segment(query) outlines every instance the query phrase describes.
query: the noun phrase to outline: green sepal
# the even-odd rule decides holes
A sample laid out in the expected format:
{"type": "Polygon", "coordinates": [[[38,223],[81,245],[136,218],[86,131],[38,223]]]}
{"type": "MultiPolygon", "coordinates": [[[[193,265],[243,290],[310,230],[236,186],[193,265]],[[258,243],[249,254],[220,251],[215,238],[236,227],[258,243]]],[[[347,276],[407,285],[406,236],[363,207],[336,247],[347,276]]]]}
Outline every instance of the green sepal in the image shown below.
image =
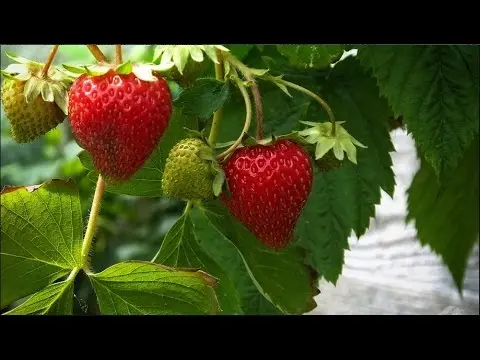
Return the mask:
{"type": "Polygon", "coordinates": [[[44,79],[33,76],[26,81],[24,89],[24,97],[26,102],[29,103],[33,101],[41,94],[43,101],[48,102],[55,102],[59,108],[63,111],[65,115],[68,115],[68,88],[66,84],[62,82],[58,81],[53,81],[46,78],[44,79]]]}
{"type": "Polygon", "coordinates": [[[42,66],[45,64],[31,60],[28,59],[23,57],[17,56],[12,53],[8,51],[5,51],[6,56],[10,58],[12,60],[20,64],[32,64],[40,66],[42,66]]]}
{"type": "Polygon", "coordinates": [[[368,148],[350,135],[345,128],[341,126],[345,121],[335,123],[335,135],[332,134],[333,123],[329,122],[320,123],[300,121],[302,124],[312,126],[297,133],[304,138],[309,144],[316,144],[315,157],[316,161],[321,158],[331,149],[338,160],[344,160],[344,153],[346,153],[348,158],[352,163],[357,164],[357,160],[356,155],[357,151],[356,146],[364,148],[368,148]]]}
{"type": "Polygon", "coordinates": [[[203,160],[215,161],[215,158],[214,153],[212,148],[208,147],[207,147],[199,150],[198,156],[203,160]]]}
{"type": "Polygon", "coordinates": [[[226,142],[220,143],[216,143],[215,146],[216,149],[220,149],[229,147],[235,143],[234,139],[233,141],[226,142]]]}
{"type": "Polygon", "coordinates": [[[133,67],[131,62],[129,61],[119,65],[115,68],[115,71],[119,74],[130,74],[132,71],[133,67]]]}
{"type": "Polygon", "coordinates": [[[211,164],[212,169],[215,174],[215,177],[213,183],[213,192],[216,197],[218,197],[222,192],[225,188],[226,180],[225,174],[223,170],[219,164],[214,158],[211,164]]]}
{"type": "Polygon", "coordinates": [[[263,79],[271,82],[280,88],[284,93],[290,97],[292,97],[292,96],[288,90],[288,88],[280,81],[283,79],[283,75],[275,76],[274,76],[267,74],[267,75],[262,77],[263,79]]]}
{"type": "Polygon", "coordinates": [[[203,131],[201,132],[197,130],[190,129],[186,127],[183,127],[183,129],[189,137],[193,137],[201,139],[204,139],[204,135],[203,131]]]}
{"type": "Polygon", "coordinates": [[[160,60],[160,65],[168,66],[169,69],[175,66],[182,75],[189,58],[198,63],[204,62],[204,57],[203,53],[205,53],[214,63],[219,64],[217,57],[216,50],[217,49],[227,52],[230,50],[221,45],[158,45],[155,50],[153,60],[155,62],[160,60]]]}
{"type": "Polygon", "coordinates": [[[26,81],[32,77],[32,72],[31,74],[30,68],[28,64],[22,64],[11,64],[6,68],[2,70],[1,69],[2,74],[12,79],[18,80],[21,81],[26,81]]]}

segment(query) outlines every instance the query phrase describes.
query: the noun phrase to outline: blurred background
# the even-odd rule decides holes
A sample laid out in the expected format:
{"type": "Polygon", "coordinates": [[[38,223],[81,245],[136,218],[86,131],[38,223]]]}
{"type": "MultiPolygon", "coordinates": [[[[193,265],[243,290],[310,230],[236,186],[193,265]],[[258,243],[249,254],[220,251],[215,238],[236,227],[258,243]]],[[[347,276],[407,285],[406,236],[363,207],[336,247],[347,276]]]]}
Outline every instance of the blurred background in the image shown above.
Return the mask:
{"type": "MultiPolygon", "coordinates": [[[[366,235],[359,241],[354,237],[350,238],[351,250],[346,253],[344,271],[336,286],[321,282],[320,288],[322,292],[316,299],[318,306],[311,314],[437,314],[450,305],[460,306],[478,314],[479,306],[479,254],[477,245],[471,256],[466,277],[463,299],[458,293],[448,271],[439,258],[427,247],[422,248],[415,236],[415,227],[405,224],[406,204],[405,192],[408,188],[418,167],[413,140],[402,130],[395,130],[392,135],[397,152],[392,153],[397,186],[393,200],[384,194],[382,202],[377,208],[377,216],[366,235]]],[[[94,247],[93,268],[98,272],[115,263],[129,259],[149,260],[158,249],[165,235],[183,210],[182,204],[165,198],[149,199],[106,193],[94,247]]],[[[37,184],[52,178],[73,178],[79,186],[84,216],[88,213],[95,185],[85,177],[86,172],[76,156],[80,149],[71,136],[67,121],[44,137],[30,144],[18,145],[9,137],[9,124],[1,108],[1,155],[0,162],[1,186],[37,184]]],[[[74,314],[98,314],[98,308],[89,283],[85,277],[80,277],[76,283],[74,307],[74,314]]],[[[1,68],[5,68],[12,61],[4,54],[5,50],[30,59],[44,62],[50,50],[50,45],[1,45],[1,68]]],[[[95,61],[85,47],[76,45],[61,45],[55,62],[88,63],[95,61]]],[[[153,47],[145,45],[125,45],[125,58],[150,61],[153,55],[153,47]]],[[[112,56],[112,46],[100,46],[107,56],[112,56]]]]}

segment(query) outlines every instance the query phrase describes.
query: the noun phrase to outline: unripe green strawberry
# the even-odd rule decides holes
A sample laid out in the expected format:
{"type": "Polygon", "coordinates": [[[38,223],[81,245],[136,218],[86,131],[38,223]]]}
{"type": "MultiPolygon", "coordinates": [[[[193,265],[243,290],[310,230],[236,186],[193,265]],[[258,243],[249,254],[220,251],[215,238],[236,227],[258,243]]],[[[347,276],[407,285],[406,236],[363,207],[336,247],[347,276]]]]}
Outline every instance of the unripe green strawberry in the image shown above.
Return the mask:
{"type": "Polygon", "coordinates": [[[44,71],[44,64],[29,60],[6,52],[7,56],[15,62],[1,71],[5,78],[2,84],[1,93],[1,100],[6,115],[11,125],[11,135],[17,143],[24,143],[32,141],[51,130],[63,121],[66,116],[67,90],[68,84],[71,80],[70,76],[59,71],[52,66],[44,71]]]}
{"type": "Polygon", "coordinates": [[[168,197],[185,201],[196,200],[210,199],[214,197],[213,188],[213,182],[215,174],[212,168],[212,162],[201,157],[201,151],[207,153],[211,150],[205,142],[197,138],[188,138],[180,141],[172,148],[167,159],[162,180],[162,189],[164,194],[168,197]]]}
{"type": "Polygon", "coordinates": [[[32,101],[27,104],[24,95],[25,82],[13,79],[6,78],[3,82],[1,99],[4,107],[5,114],[10,122],[12,136],[16,142],[21,143],[30,142],[43,135],[54,128],[64,120],[65,115],[61,109],[53,102],[45,102],[40,94],[32,101]]]}

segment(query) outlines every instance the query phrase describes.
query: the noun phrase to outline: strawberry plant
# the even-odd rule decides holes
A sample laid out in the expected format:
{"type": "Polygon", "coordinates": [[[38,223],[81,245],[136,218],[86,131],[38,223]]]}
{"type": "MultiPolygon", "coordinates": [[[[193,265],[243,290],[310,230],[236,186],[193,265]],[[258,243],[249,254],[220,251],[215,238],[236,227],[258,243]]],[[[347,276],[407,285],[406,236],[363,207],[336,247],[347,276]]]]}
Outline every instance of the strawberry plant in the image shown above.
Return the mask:
{"type": "Polygon", "coordinates": [[[1,191],[1,310],[6,314],[72,314],[75,281],[81,272],[89,279],[102,314],[303,314],[315,309],[320,278],[335,284],[341,274],[349,237],[354,233],[362,242],[383,191],[393,198],[395,183],[390,152],[395,151],[390,135],[396,127],[405,128],[414,138],[421,165],[409,189],[407,221],[415,222],[419,241],[440,255],[461,292],[467,259],[478,238],[478,187],[479,49],[475,46],[358,46],[356,55],[344,56],[347,45],[159,45],[147,47],[148,59],[138,54],[123,60],[122,45],[115,45],[115,59],[108,59],[97,45],[85,45],[97,62],[76,64],[54,62],[59,45],[54,46],[44,64],[8,53],[13,62],[3,70],[2,104],[10,126],[10,134],[19,147],[47,134],[64,122],[82,150],[78,155],[95,190],[92,197],[81,199],[77,184],[70,178],[45,179],[41,184],[12,184],[1,191]],[[92,266],[93,248],[105,193],[158,199],[169,198],[181,203],[184,209],[148,261],[131,258],[98,271],[92,266]],[[87,214],[80,205],[87,201],[92,204],[87,214]]]}

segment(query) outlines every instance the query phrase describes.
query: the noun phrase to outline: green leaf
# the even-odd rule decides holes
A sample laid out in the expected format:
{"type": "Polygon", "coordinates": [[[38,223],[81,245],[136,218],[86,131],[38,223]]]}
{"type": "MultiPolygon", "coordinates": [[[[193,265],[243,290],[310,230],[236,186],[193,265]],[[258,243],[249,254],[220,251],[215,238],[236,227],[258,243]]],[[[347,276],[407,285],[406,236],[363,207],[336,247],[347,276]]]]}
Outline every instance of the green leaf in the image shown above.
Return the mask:
{"type": "Polygon", "coordinates": [[[448,267],[458,289],[462,291],[465,272],[469,255],[474,245],[478,241],[479,231],[479,171],[478,167],[479,161],[479,143],[477,137],[472,143],[449,180],[440,186],[436,180],[436,175],[431,165],[421,155],[421,168],[417,173],[408,191],[408,210],[407,221],[414,221],[417,229],[417,236],[422,245],[428,245],[441,256],[443,260],[448,267]]]}
{"type": "Polygon", "coordinates": [[[412,133],[416,143],[428,162],[432,165],[440,179],[452,171],[467,149],[479,129],[479,46],[460,45],[396,46],[365,46],[360,49],[358,55],[362,63],[373,70],[373,75],[377,78],[381,93],[386,96],[396,115],[403,115],[408,131],[412,133]]]}
{"type": "MultiPolygon", "coordinates": [[[[186,137],[186,134],[183,128],[186,124],[186,119],[178,109],[175,109],[170,120],[169,126],[156,149],[145,164],[128,182],[119,185],[113,184],[107,184],[106,191],[113,193],[149,197],[157,197],[162,196],[162,189],[161,182],[166,160],[171,149],[177,142],[186,137]]],[[[90,170],[88,177],[92,182],[96,182],[98,177],[98,173],[94,168],[93,162],[91,157],[85,150],[78,155],[84,167],[90,170]]]]}
{"type": "Polygon", "coordinates": [[[72,269],[81,265],[81,253],[83,226],[79,195],[75,184],[71,181],[54,180],[38,186],[5,188],[1,194],[1,287],[0,296],[2,308],[19,299],[43,288],[57,279],[69,273],[72,269]]]}
{"type": "Polygon", "coordinates": [[[71,315],[73,307],[73,295],[74,281],[71,279],[49,285],[45,288],[33,295],[23,303],[9,312],[5,313],[5,315],[71,315]]]}
{"type": "MultiPolygon", "coordinates": [[[[345,121],[342,125],[350,134],[368,148],[357,148],[357,165],[345,163],[340,169],[324,173],[316,170],[312,192],[298,223],[296,233],[302,246],[308,250],[309,260],[328,281],[335,283],[342,270],[344,255],[344,249],[348,249],[348,241],[352,228],[358,237],[362,236],[369,226],[370,219],[375,216],[375,206],[380,203],[382,189],[393,197],[395,183],[390,152],[395,151],[389,135],[386,119],[391,115],[391,111],[385,99],[380,98],[375,80],[367,75],[355,58],[349,58],[336,65],[329,80],[324,84],[323,91],[325,99],[332,109],[338,121],[345,121]]],[[[316,103],[311,105],[307,114],[308,121],[318,121],[327,117],[323,109],[316,103]]]]}
{"type": "Polygon", "coordinates": [[[196,80],[192,87],[187,89],[181,93],[178,99],[174,103],[175,106],[183,108],[183,112],[187,115],[197,116],[201,118],[208,118],[216,111],[221,108],[228,97],[229,93],[229,83],[209,78],[202,78],[196,80]]]}
{"type": "Polygon", "coordinates": [[[238,45],[228,44],[227,46],[230,51],[231,54],[235,56],[238,60],[242,61],[248,54],[249,52],[255,45],[238,45]]]}
{"type": "Polygon", "coordinates": [[[96,293],[101,313],[109,315],[179,315],[183,314],[200,315],[216,314],[218,310],[218,304],[213,287],[217,281],[203,271],[177,270],[156,264],[138,261],[129,261],[116,264],[97,274],[90,275],[90,279],[96,293]]]}
{"type": "Polygon", "coordinates": [[[216,291],[217,296],[222,313],[227,314],[241,314],[239,295],[225,271],[208,255],[201,249],[194,234],[192,221],[188,214],[183,214],[167,233],[154,262],[174,267],[179,267],[198,268],[214,276],[219,279],[216,291]]]}
{"type": "Polygon", "coordinates": [[[170,80],[167,80],[167,83],[172,97],[172,101],[175,102],[179,97],[182,91],[183,91],[178,83],[175,82],[170,80]]]}
{"type": "Polygon", "coordinates": [[[292,247],[281,252],[269,250],[242,225],[230,216],[225,208],[218,201],[206,203],[202,207],[203,214],[222,235],[232,242],[242,256],[245,265],[254,283],[263,296],[285,314],[301,314],[313,310],[316,306],[314,296],[318,294],[316,273],[304,264],[304,260],[300,249],[292,247]]]}
{"type": "Polygon", "coordinates": [[[287,57],[292,65],[299,68],[306,69],[313,68],[318,69],[322,69],[339,60],[343,53],[343,46],[339,45],[277,45],[278,51],[283,55],[287,57]]]}
{"type": "MultiPolygon", "coordinates": [[[[259,292],[250,275],[239,252],[233,244],[224,237],[198,209],[194,209],[190,214],[194,228],[194,232],[199,244],[205,252],[209,254],[221,268],[225,270],[227,275],[231,280],[240,297],[241,307],[244,314],[255,315],[282,314],[282,313],[259,292]]],[[[219,285],[223,281],[220,278],[219,285]]]]}

